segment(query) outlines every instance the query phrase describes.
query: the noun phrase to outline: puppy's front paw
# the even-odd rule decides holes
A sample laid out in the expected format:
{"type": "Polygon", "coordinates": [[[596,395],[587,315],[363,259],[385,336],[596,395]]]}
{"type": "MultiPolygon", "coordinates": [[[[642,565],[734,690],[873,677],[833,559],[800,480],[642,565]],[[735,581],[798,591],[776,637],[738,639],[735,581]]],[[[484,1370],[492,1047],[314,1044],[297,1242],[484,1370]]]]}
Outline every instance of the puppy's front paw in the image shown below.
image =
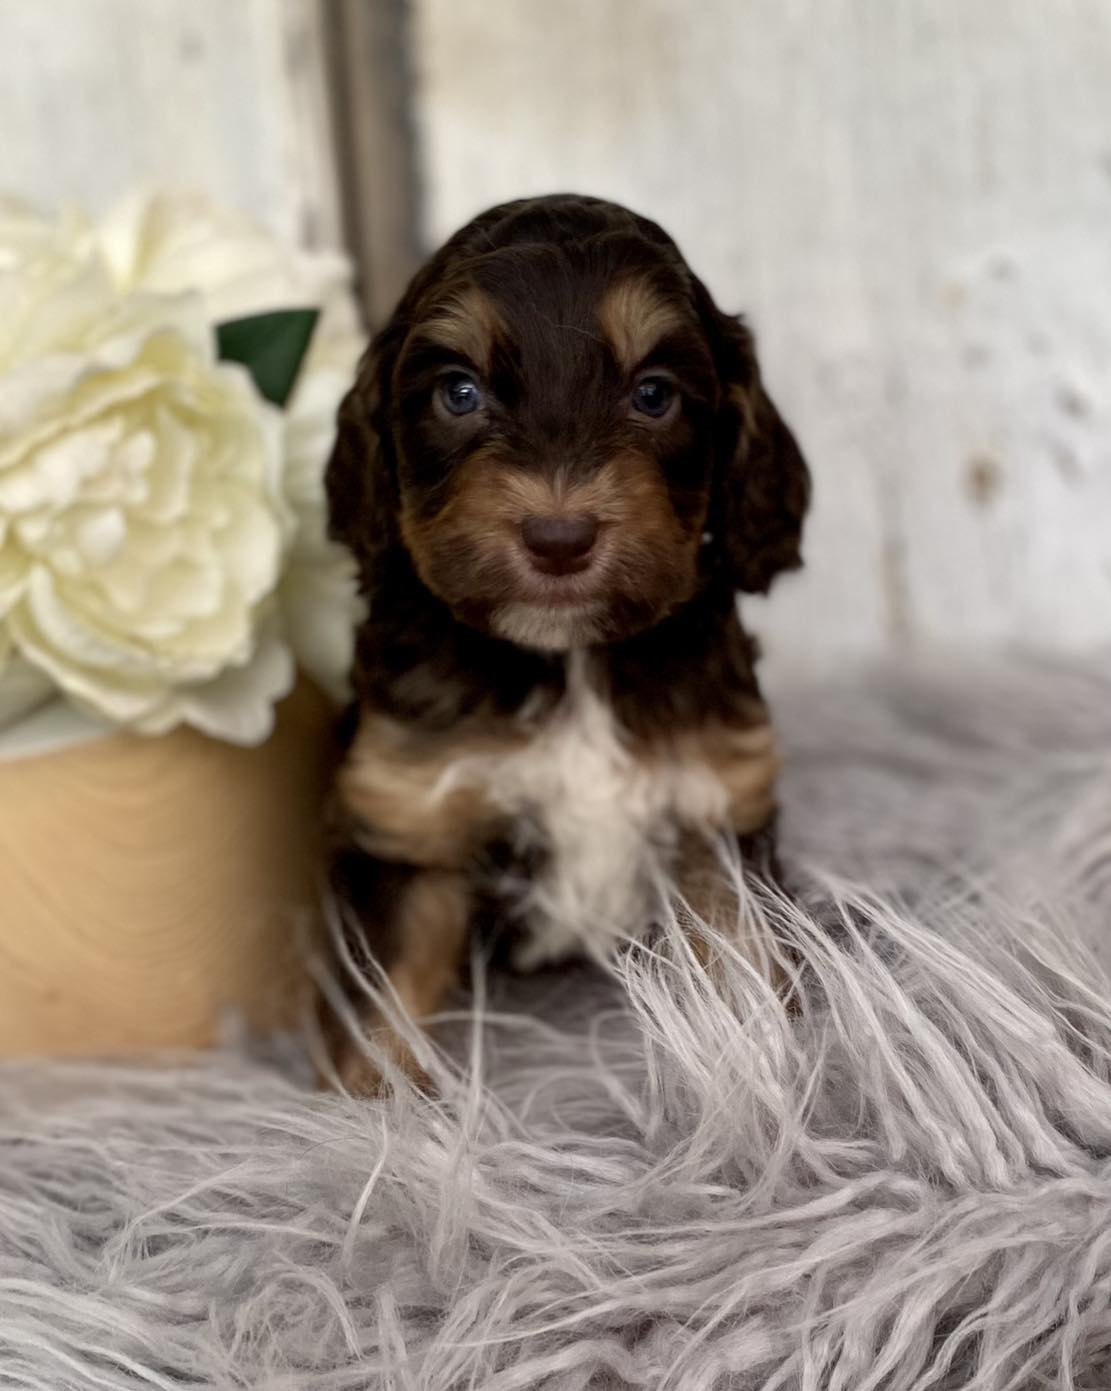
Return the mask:
{"type": "MultiPolygon", "coordinates": [[[[358,1039],[346,1037],[333,1057],[334,1075],[320,1074],[321,1088],[333,1089],[338,1078],[340,1089],[355,1098],[375,1098],[384,1096],[389,1090],[390,1071],[358,1039]]],[[[436,1087],[408,1043],[391,1029],[384,1027],[375,1031],[375,1041],[402,1074],[418,1091],[432,1096],[436,1087]]]]}
{"type": "Polygon", "coordinates": [[[582,942],[579,936],[567,926],[547,921],[543,926],[526,926],[512,943],[509,954],[512,970],[522,974],[532,973],[545,967],[561,963],[582,954],[582,942]]]}

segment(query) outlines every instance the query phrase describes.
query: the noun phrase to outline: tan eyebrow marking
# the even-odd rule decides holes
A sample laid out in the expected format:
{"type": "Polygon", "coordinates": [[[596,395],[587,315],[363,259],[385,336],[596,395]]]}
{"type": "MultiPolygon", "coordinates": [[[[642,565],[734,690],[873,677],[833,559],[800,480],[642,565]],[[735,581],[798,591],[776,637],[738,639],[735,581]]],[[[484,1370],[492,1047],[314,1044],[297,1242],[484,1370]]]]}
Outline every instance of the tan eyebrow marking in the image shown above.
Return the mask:
{"type": "Polygon", "coordinates": [[[599,323],[611,346],[620,365],[628,372],[636,367],[667,334],[685,325],[685,319],[677,306],[642,279],[628,277],[618,282],[604,297],[598,311],[599,323]]]}
{"type": "Polygon", "coordinates": [[[417,332],[424,340],[466,357],[484,372],[488,372],[494,343],[499,334],[504,334],[504,327],[496,309],[489,297],[476,287],[470,286],[458,292],[435,309],[430,316],[418,325],[417,332]]]}

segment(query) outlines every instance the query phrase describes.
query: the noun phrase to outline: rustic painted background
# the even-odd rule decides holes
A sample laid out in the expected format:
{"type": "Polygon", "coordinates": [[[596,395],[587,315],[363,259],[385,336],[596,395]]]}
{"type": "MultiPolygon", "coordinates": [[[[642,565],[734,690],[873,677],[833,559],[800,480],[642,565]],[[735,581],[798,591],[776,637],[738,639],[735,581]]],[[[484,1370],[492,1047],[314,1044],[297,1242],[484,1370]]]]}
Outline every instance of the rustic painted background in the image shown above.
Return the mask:
{"type": "Polygon", "coordinates": [[[1011,640],[1074,649],[1111,641],[1111,3],[1089,0],[531,0],[321,0],[5,0],[0,15],[0,189],[47,203],[70,196],[101,203],[139,179],[200,185],[248,208],[274,229],[319,244],[347,237],[364,267],[368,303],[381,308],[413,253],[492,200],[569,187],[622,199],[663,221],[727,307],[746,310],[758,331],[771,390],[797,429],[815,469],[817,494],[805,572],[750,612],[780,664],[828,664],[843,655],[943,639],[975,645],[1011,640]]]}

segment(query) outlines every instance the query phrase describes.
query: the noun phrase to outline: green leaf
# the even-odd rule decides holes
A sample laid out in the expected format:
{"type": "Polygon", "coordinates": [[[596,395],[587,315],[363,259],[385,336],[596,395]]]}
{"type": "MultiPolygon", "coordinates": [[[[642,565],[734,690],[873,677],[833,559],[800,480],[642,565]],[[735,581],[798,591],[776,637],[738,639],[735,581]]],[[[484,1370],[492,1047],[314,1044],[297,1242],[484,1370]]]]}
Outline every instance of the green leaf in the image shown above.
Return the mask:
{"type": "Polygon", "coordinates": [[[308,348],[319,314],[317,308],[298,308],[264,313],[225,322],[216,327],[218,355],[221,360],[241,363],[249,370],[261,395],[279,407],[283,407],[292,392],[298,372],[308,348]]]}

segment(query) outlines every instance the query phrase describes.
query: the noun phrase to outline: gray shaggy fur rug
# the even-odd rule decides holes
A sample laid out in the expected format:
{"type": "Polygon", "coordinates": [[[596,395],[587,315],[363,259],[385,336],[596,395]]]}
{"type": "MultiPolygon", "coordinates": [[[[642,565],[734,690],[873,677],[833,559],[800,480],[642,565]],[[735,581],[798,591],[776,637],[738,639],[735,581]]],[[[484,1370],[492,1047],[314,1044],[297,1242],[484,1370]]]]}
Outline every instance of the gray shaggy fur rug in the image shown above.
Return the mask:
{"type": "Polygon", "coordinates": [[[521,982],[477,979],[482,1024],[463,1009],[443,1026],[436,1101],[408,1093],[370,1104],[313,1093],[294,1049],[236,1047],[147,1067],[9,1064],[0,1071],[0,1387],[50,1391],[265,1387],[267,1391],[650,1388],[654,1391],[923,1391],[935,1389],[1108,1391],[1111,1379],[1111,661],[1055,665],[1017,661],[893,669],[778,694],[774,705],[790,758],[784,787],[786,859],[806,884],[804,902],[751,901],[745,911],[772,917],[803,957],[799,1013],[791,1017],[727,946],[713,984],[691,959],[673,925],[624,955],[610,976],[583,967],[521,982]]]}

